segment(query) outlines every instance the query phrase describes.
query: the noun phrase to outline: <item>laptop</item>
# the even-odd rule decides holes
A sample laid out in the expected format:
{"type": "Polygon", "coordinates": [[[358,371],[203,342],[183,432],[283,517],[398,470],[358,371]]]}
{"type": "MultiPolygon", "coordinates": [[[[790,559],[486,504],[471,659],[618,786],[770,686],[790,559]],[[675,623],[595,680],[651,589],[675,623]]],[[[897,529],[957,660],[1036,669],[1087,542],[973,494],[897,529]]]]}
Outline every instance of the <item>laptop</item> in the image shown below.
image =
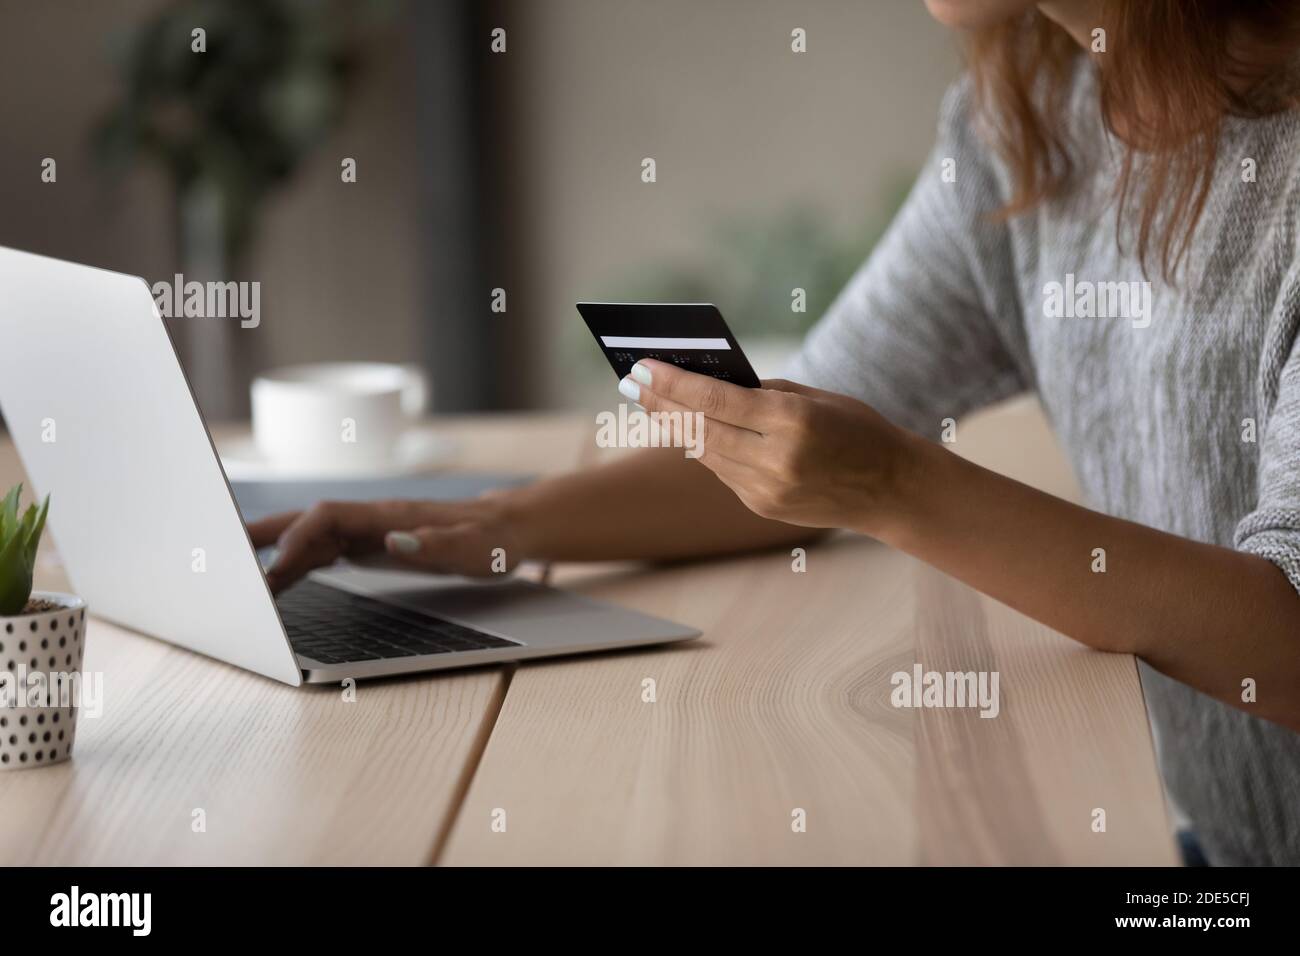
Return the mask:
{"type": "Polygon", "coordinates": [[[487,583],[377,567],[339,565],[315,572],[277,597],[271,594],[212,441],[146,282],[140,278],[0,247],[0,408],[30,479],[51,501],[48,525],[75,589],[94,615],[219,660],[295,686],[691,640],[700,632],[682,625],[512,577],[487,583]]]}

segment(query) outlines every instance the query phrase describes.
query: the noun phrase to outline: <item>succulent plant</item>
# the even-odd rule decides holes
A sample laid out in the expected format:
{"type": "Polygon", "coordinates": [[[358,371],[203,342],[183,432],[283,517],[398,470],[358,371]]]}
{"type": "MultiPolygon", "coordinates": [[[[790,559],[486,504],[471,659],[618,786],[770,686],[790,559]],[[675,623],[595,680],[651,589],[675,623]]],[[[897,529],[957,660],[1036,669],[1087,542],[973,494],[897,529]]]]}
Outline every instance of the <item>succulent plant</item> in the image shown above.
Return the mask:
{"type": "Polygon", "coordinates": [[[47,515],[49,500],[48,494],[39,508],[34,504],[30,504],[20,519],[18,509],[22,487],[21,483],[10,490],[0,505],[0,617],[20,614],[26,606],[31,595],[35,558],[47,515]]]}

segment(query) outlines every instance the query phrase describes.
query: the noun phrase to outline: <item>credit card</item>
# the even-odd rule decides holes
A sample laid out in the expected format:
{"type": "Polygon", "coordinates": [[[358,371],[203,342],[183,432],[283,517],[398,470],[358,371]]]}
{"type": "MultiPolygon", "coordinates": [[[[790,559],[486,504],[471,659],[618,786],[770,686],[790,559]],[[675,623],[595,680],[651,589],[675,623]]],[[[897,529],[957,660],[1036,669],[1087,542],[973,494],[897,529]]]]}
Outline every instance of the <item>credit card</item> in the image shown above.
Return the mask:
{"type": "Polygon", "coordinates": [[[649,303],[585,303],[577,303],[577,308],[618,377],[625,377],[636,362],[644,358],[654,359],[738,385],[754,388],[760,387],[760,381],[717,308],[711,304],[649,303]]]}

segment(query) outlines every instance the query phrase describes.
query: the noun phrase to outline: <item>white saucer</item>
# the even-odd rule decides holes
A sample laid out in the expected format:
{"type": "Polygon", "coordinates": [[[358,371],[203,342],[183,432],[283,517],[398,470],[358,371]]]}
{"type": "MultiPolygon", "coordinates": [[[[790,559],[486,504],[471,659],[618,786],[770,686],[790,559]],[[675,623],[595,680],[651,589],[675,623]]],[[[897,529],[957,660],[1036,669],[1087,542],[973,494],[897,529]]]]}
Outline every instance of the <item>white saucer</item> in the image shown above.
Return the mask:
{"type": "Polygon", "coordinates": [[[450,461],[456,445],[451,440],[425,431],[413,431],[400,438],[393,458],[383,462],[339,463],[327,465],[290,464],[267,461],[249,436],[217,442],[217,449],[229,481],[305,481],[324,478],[391,478],[413,475],[434,470],[450,461]]]}

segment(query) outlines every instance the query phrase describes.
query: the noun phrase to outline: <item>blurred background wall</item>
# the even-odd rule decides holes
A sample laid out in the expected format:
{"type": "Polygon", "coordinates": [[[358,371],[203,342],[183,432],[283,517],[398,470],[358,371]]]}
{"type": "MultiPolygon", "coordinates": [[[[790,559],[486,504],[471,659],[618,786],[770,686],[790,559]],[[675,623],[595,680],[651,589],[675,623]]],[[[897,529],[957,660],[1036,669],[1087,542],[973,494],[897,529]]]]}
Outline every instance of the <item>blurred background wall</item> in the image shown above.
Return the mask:
{"type": "MultiPolygon", "coordinates": [[[[919,0],[321,0],[113,0],[0,0],[0,244],[166,280],[192,262],[174,172],[144,149],[110,162],[97,138],[105,120],[130,102],[131,51],[159,22],[210,24],[207,58],[222,54],[221,36],[258,40],[255,7],[285,8],[287,21],[333,39],[287,46],[300,60],[334,42],[348,66],[326,85],[334,107],[301,144],[290,175],[260,193],[235,278],[262,282],[262,324],[214,346],[182,319],[169,323],[190,371],[207,360],[199,399],[213,418],[244,415],[249,376],[269,366],[328,359],[418,360],[433,371],[435,410],[582,405],[615,385],[571,306],[578,298],[717,300],[744,344],[774,361],[813,322],[883,228],[930,147],[940,95],[960,68],[954,39],[930,20],[919,0]],[[807,313],[791,313],[790,289],[807,288],[807,313]],[[343,157],[357,158],[357,183],[340,182],[343,157]],[[45,157],[57,158],[57,182],[40,181],[45,157]],[[505,29],[506,52],[490,52],[491,30],[505,29]],[[790,50],[795,28],[806,30],[807,53],[790,50]],[[656,182],[641,181],[644,158],[655,159],[656,182]],[[495,288],[506,290],[506,312],[491,310],[495,288]]],[[[256,103],[283,78],[271,67],[264,76],[244,69],[238,103],[256,103]]],[[[169,134],[184,135],[191,101],[155,105],[169,134]]],[[[291,84],[298,105],[313,103],[313,67],[291,84]]]]}

